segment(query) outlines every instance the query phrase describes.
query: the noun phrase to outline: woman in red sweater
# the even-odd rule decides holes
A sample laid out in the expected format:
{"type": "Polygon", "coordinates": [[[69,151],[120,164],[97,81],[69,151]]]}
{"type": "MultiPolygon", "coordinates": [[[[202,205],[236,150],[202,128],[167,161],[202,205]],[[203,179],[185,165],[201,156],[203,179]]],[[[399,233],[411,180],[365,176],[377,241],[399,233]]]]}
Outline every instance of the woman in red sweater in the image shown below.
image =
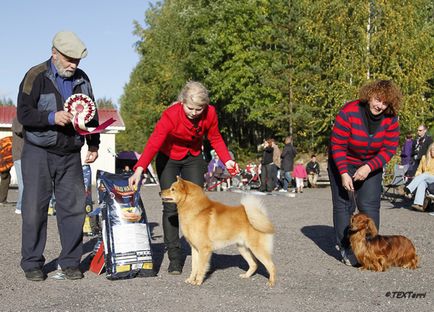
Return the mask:
{"type": "MultiPolygon", "coordinates": [[[[178,101],[169,106],[163,113],[148,141],[140,158],[134,168],[134,173],[129,180],[130,187],[134,187],[140,180],[141,176],[156,154],[156,167],[161,189],[169,188],[178,175],[202,187],[204,183],[204,171],[205,165],[201,150],[204,136],[206,136],[222,161],[231,173],[238,171],[238,166],[232,159],[219,131],[216,111],[214,107],[209,104],[209,97],[207,89],[199,82],[190,81],[185,86],[178,97],[178,101]]],[[[184,260],[179,237],[179,224],[176,204],[170,203],[163,203],[163,222],[164,241],[167,249],[170,262],[168,270],[169,274],[181,274],[184,260]]]]}
{"type": "Polygon", "coordinates": [[[355,265],[357,262],[351,251],[348,239],[348,230],[350,218],[356,207],[374,220],[375,224],[379,229],[379,215],[383,167],[387,164],[395,153],[399,142],[400,133],[397,114],[402,97],[400,90],[392,81],[378,80],[367,84],[361,88],[359,99],[345,104],[336,117],[330,141],[328,171],[331,184],[333,207],[333,221],[337,239],[337,243],[342,255],[342,261],[348,265],[355,265]]]}

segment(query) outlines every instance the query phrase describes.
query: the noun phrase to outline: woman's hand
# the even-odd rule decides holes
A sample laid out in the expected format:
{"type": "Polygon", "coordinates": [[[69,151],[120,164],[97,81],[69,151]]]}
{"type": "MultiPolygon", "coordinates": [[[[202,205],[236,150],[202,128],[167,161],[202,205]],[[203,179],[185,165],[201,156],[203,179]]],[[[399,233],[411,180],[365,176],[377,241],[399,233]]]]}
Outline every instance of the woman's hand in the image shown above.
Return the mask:
{"type": "Polygon", "coordinates": [[[240,170],[238,165],[235,161],[231,160],[228,160],[225,164],[225,165],[228,170],[228,171],[231,175],[232,176],[236,175],[240,173],[240,170]]]}
{"type": "Polygon", "coordinates": [[[357,170],[353,176],[354,181],[361,181],[365,180],[371,171],[371,168],[366,164],[357,169],[357,170]]]}
{"type": "Polygon", "coordinates": [[[345,173],[341,175],[342,185],[345,190],[349,191],[353,191],[354,189],[353,185],[353,181],[351,177],[348,173],[345,173]]]}
{"type": "Polygon", "coordinates": [[[135,192],[138,188],[138,184],[140,183],[140,180],[144,170],[142,167],[137,167],[137,168],[134,173],[129,179],[128,181],[130,189],[134,190],[135,192]]]}

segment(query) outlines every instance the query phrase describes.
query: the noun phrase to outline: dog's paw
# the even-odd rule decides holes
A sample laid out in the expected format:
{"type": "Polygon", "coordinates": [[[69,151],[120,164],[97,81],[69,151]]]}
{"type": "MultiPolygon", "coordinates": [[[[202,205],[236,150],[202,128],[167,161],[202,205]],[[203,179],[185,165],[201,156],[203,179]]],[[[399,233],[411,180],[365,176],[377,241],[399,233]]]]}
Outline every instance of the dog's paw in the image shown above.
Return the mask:
{"type": "Polygon", "coordinates": [[[185,283],[195,285],[195,279],[190,277],[186,279],[185,282],[185,283]]]}
{"type": "Polygon", "coordinates": [[[189,278],[185,280],[185,283],[190,284],[196,286],[198,286],[202,284],[203,282],[203,280],[201,280],[194,278],[189,277],[189,278]]]}
{"type": "Polygon", "coordinates": [[[250,274],[249,276],[247,273],[246,273],[239,274],[239,277],[245,279],[250,278],[250,274]]]}
{"type": "Polygon", "coordinates": [[[270,281],[267,282],[267,286],[272,287],[276,286],[275,285],[275,281],[268,280],[270,281]]]}

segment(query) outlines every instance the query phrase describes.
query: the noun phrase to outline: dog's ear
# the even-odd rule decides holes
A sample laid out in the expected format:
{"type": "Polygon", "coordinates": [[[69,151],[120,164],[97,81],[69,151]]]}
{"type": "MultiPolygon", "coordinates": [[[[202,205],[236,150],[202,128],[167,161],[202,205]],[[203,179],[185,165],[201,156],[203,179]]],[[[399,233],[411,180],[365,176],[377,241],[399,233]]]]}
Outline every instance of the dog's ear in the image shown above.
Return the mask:
{"type": "Polygon", "coordinates": [[[366,225],[367,235],[373,237],[377,236],[378,232],[376,226],[374,222],[371,218],[368,218],[366,221],[366,225]]]}
{"type": "Polygon", "coordinates": [[[178,182],[182,181],[182,179],[178,174],[176,177],[178,182]]]}

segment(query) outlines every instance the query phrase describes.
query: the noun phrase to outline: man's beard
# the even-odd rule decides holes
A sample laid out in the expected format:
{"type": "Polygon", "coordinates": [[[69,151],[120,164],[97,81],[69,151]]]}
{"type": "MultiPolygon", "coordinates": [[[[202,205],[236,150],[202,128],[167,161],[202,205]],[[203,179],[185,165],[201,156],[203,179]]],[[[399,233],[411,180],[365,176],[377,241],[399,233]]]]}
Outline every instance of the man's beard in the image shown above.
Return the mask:
{"type": "Polygon", "coordinates": [[[73,76],[75,72],[75,69],[74,71],[66,70],[61,64],[59,59],[55,59],[57,60],[54,60],[54,65],[57,71],[59,76],[63,78],[69,78],[73,76]]]}

